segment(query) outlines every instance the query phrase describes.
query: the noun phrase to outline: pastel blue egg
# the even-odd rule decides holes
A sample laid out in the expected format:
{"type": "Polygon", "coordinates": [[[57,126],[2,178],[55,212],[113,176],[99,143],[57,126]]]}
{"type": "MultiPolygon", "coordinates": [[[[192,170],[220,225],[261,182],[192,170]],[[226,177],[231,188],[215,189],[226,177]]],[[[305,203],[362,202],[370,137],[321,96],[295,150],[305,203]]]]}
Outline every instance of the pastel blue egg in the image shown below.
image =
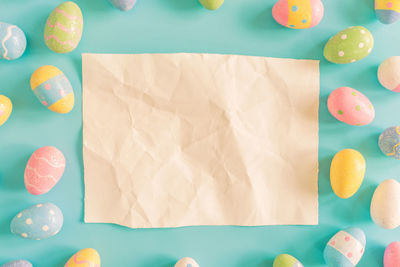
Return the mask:
{"type": "Polygon", "coordinates": [[[136,0],[110,0],[111,2],[114,6],[115,7],[123,11],[127,11],[133,8],[133,7],[136,3],[136,0]]]}
{"type": "Polygon", "coordinates": [[[394,126],[388,128],[380,135],[379,140],[379,146],[382,152],[386,155],[396,159],[400,159],[400,126],[394,126]]]}
{"type": "Polygon", "coordinates": [[[24,33],[18,26],[2,22],[0,22],[0,59],[13,60],[19,58],[24,52],[26,48],[26,38],[24,33]]]}
{"type": "Polygon", "coordinates": [[[363,256],[366,242],[366,238],[364,233],[360,228],[351,227],[338,232],[330,239],[325,248],[324,253],[324,257],[326,264],[330,267],[353,267],[357,265],[362,256],[363,256]]]}
{"type": "Polygon", "coordinates": [[[397,12],[393,10],[389,10],[379,9],[381,10],[376,10],[376,14],[378,18],[382,23],[387,24],[391,24],[397,21],[400,17],[400,13],[397,12]]]}
{"type": "Polygon", "coordinates": [[[10,226],[11,232],[15,234],[24,238],[31,239],[39,240],[48,238],[57,234],[61,230],[63,223],[63,215],[61,211],[55,204],[51,203],[44,203],[42,204],[38,204],[22,211],[15,216],[12,221],[10,226]]]}
{"type": "Polygon", "coordinates": [[[1,267],[32,267],[33,265],[29,262],[25,260],[14,260],[16,261],[12,261],[4,264],[0,266],[1,267]]]}

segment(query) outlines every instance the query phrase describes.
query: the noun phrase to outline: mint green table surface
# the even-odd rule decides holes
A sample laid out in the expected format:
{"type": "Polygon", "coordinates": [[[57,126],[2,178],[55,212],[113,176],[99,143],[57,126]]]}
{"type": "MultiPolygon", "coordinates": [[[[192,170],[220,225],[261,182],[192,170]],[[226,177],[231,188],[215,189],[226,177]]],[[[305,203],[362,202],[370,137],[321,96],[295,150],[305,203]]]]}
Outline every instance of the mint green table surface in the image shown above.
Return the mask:
{"type": "Polygon", "coordinates": [[[330,237],[340,229],[350,226],[360,226],[367,234],[366,252],[358,266],[365,267],[382,266],[384,248],[391,242],[400,239],[400,230],[384,230],[373,224],[369,214],[369,206],[374,189],[383,179],[400,177],[400,162],[382,155],[377,144],[378,135],[387,127],[400,124],[400,94],[393,93],[380,86],[376,74],[378,65],[389,56],[400,54],[400,23],[386,26],[376,20],[373,8],[373,0],[325,0],[325,15],[320,25],[309,30],[291,30],[278,25],[270,15],[274,0],[225,0],[225,4],[218,11],[212,12],[203,9],[197,0],[139,0],[132,11],[124,13],[112,7],[108,0],[76,0],[83,12],[85,21],[83,38],[78,48],[70,54],[55,54],[46,47],[43,40],[43,30],[48,15],[62,0],[0,0],[0,21],[16,24],[24,30],[28,39],[28,48],[21,58],[12,62],[0,61],[0,93],[10,97],[15,107],[9,121],[0,128],[0,264],[14,259],[25,258],[38,267],[62,266],[77,250],[87,247],[96,248],[101,255],[103,267],[171,267],[182,256],[194,257],[202,267],[252,267],[271,266],[275,256],[281,253],[289,253],[301,260],[305,266],[324,266],[323,249],[330,237]],[[319,215],[319,226],[211,227],[189,227],[174,229],[153,229],[137,230],[109,224],[84,224],[83,219],[84,184],[83,180],[81,98],[81,56],[82,52],[105,53],[153,53],[176,52],[220,53],[321,60],[320,136],[319,215]],[[45,109],[31,92],[29,82],[30,76],[37,67],[48,64],[57,66],[70,78],[76,94],[76,106],[68,115],[60,115],[45,109]],[[62,179],[52,191],[42,196],[31,196],[24,187],[23,176],[26,163],[33,150],[45,145],[54,145],[64,152],[67,160],[67,167],[62,179]],[[9,226],[12,217],[21,210],[34,204],[48,201],[55,202],[63,211],[65,219],[63,230],[56,237],[40,241],[25,240],[10,233],[9,226]],[[370,56],[359,62],[347,65],[335,65],[327,62],[322,55],[323,46],[332,34],[352,25],[366,26],[375,36],[375,47],[370,56]],[[341,200],[333,194],[329,181],[330,162],[335,153],[344,148],[355,148],[365,156],[367,163],[366,177],[360,189],[351,199],[341,200]],[[326,102],[330,92],[340,86],[350,86],[366,94],[375,106],[376,118],[371,125],[360,127],[349,126],[335,120],[328,112],[326,102]]]}

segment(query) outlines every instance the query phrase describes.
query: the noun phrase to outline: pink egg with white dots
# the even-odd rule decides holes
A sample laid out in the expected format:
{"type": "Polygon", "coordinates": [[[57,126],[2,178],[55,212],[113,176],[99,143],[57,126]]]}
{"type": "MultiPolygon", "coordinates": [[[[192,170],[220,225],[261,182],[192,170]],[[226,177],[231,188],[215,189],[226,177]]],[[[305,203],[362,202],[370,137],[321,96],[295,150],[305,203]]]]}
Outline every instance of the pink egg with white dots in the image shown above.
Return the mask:
{"type": "Polygon", "coordinates": [[[361,126],[366,125],[372,122],[375,116],[375,110],[371,102],[365,95],[358,91],[352,88],[348,87],[340,87],[333,91],[330,95],[328,99],[328,108],[331,114],[338,120],[351,125],[361,126]]]}
{"type": "Polygon", "coordinates": [[[25,171],[24,177],[25,185],[29,193],[34,195],[38,195],[46,193],[52,189],[58,182],[62,176],[64,172],[65,166],[65,158],[62,152],[56,148],[51,146],[47,146],[38,149],[32,154],[26,166],[25,171]]]}

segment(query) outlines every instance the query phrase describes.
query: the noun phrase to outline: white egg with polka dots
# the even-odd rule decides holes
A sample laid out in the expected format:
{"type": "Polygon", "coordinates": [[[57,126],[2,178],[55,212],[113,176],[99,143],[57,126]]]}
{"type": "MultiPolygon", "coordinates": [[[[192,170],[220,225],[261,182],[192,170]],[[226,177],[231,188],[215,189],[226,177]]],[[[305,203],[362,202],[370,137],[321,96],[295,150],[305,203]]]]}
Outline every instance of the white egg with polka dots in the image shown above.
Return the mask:
{"type": "Polygon", "coordinates": [[[17,214],[13,219],[10,226],[11,232],[23,238],[38,240],[45,239],[55,235],[61,230],[63,223],[63,215],[61,211],[55,204],[51,203],[44,203],[42,204],[38,204],[24,210],[17,214]]]}
{"type": "Polygon", "coordinates": [[[181,259],[175,264],[175,266],[173,267],[199,267],[198,263],[193,259],[189,257],[185,257],[181,259]]]}

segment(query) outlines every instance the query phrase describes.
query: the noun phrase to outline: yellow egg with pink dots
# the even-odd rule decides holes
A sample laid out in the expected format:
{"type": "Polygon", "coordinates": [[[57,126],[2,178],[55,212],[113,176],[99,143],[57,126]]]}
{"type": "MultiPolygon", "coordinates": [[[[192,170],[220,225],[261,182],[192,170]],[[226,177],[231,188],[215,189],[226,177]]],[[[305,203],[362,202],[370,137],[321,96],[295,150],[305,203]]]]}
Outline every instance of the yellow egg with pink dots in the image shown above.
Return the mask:
{"type": "Polygon", "coordinates": [[[278,0],[274,6],[272,10],[272,14],[275,20],[280,24],[286,27],[296,29],[304,29],[313,27],[319,24],[323,17],[324,13],[324,6],[320,0],[278,0]]]}

